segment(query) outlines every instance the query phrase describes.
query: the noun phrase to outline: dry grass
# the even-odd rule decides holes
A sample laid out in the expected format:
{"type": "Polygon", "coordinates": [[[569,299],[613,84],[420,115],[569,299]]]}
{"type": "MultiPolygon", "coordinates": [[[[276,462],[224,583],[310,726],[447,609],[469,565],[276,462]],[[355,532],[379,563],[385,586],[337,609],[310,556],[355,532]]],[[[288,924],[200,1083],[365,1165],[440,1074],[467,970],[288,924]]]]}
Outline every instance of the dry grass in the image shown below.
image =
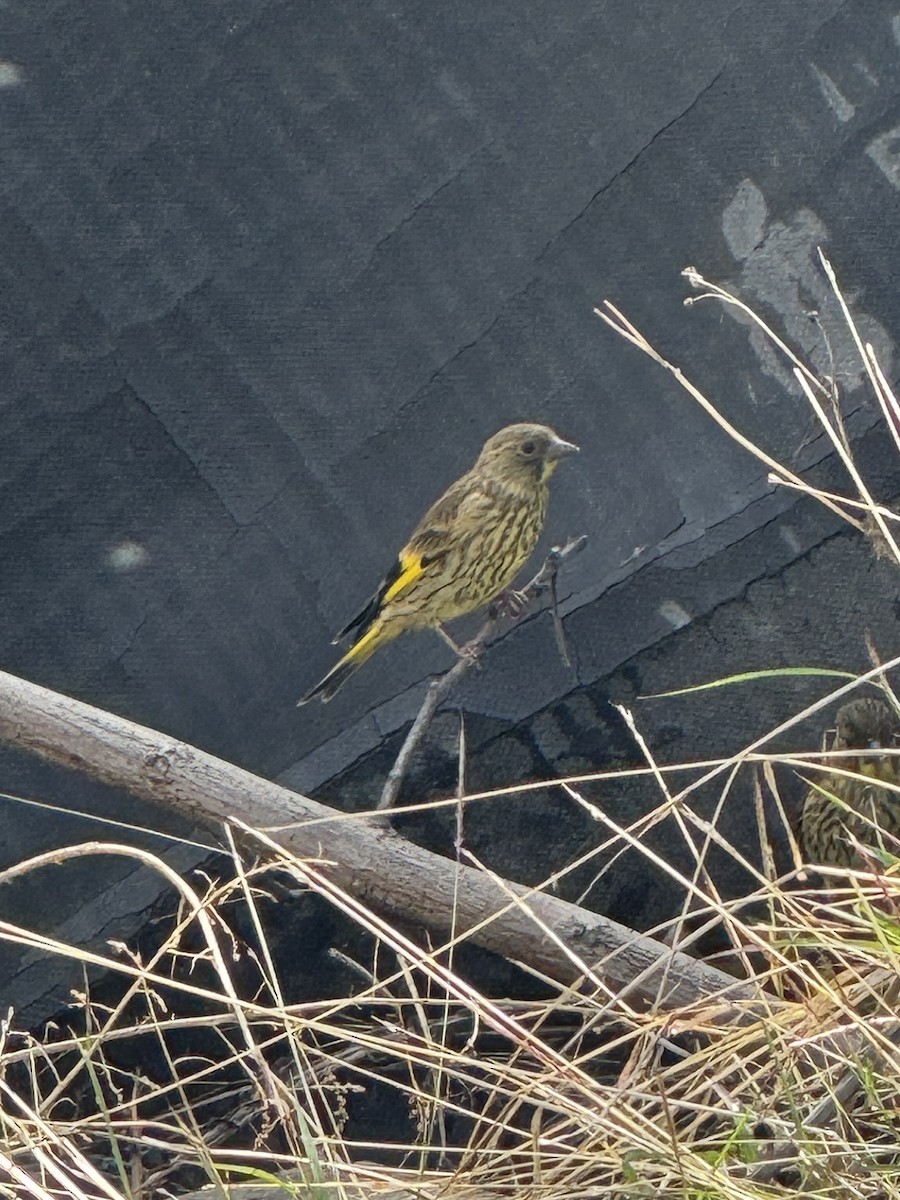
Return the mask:
{"type": "MultiPolygon", "coordinates": [[[[0,1035],[0,1185],[9,1196],[150,1198],[201,1180],[272,1182],[276,1192],[360,1197],[377,1191],[481,1199],[487,1196],[748,1198],[793,1192],[832,1197],[900,1197],[898,973],[900,874],[888,860],[878,874],[834,874],[826,891],[806,883],[798,856],[789,880],[776,878],[761,815],[762,868],[744,858],[719,831],[719,816],[739,772],[754,772],[759,813],[765,796],[783,817],[774,768],[802,769],[809,778],[829,769],[828,753],[775,754],[772,740],[865,682],[884,687],[900,656],[859,677],[844,677],[814,704],[731,757],[690,764],[658,764],[627,711],[644,766],[556,782],[596,820],[601,835],[588,855],[549,874],[545,889],[591,862],[600,876],[630,846],[675,879],[686,895],[685,910],[656,935],[688,947],[707,923],[721,923],[759,991],[756,1020],[731,1023],[716,1009],[669,1012],[637,1009],[626,996],[608,995],[587,975],[580,989],[543,981],[549,998],[541,1003],[498,1002],[478,993],[455,972],[456,939],[426,951],[349,896],[330,890],[326,897],[369,936],[376,950],[369,962],[349,964],[359,981],[355,994],[313,1004],[286,1005],[267,939],[260,898],[277,880],[319,889],[321,878],[259,834],[260,867],[233,850],[233,879],[199,893],[152,855],[112,844],[81,845],[20,865],[18,874],[41,870],[67,856],[119,853],[163,874],[179,899],[179,913],[163,943],[143,960],[121,945],[97,956],[5,925],[4,937],[103,967],[119,982],[114,1002],[79,996],[80,1030],[32,1038],[5,1024],[0,1035]],[[348,1092],[360,1087],[400,1095],[412,1116],[409,1144],[372,1145],[351,1141],[344,1126],[348,1092]],[[660,803],[627,826],[618,825],[588,796],[638,774],[654,779],[660,803]],[[713,845],[738,860],[756,882],[752,896],[723,901],[705,864],[713,845]],[[680,872],[648,847],[646,833],[664,818],[674,822],[695,858],[690,873],[680,872]],[[254,934],[254,953],[238,944],[222,915],[241,904],[254,934]],[[693,806],[698,790],[716,784],[721,800],[710,818],[693,806]]],[[[872,497],[854,465],[832,386],[793,361],[804,393],[846,464],[857,492],[847,497],[818,492],[746,439],[609,304],[599,315],[669,371],[721,426],[767,465],[776,484],[806,491],[862,532],[875,531],[881,551],[900,561],[892,526],[899,518],[872,497]]],[[[870,350],[857,341],[877,400],[900,450],[900,409],[870,350]]],[[[741,303],[692,273],[691,281],[720,303],[741,303]]],[[[499,793],[447,800],[449,806],[494,802],[499,793]]]]}

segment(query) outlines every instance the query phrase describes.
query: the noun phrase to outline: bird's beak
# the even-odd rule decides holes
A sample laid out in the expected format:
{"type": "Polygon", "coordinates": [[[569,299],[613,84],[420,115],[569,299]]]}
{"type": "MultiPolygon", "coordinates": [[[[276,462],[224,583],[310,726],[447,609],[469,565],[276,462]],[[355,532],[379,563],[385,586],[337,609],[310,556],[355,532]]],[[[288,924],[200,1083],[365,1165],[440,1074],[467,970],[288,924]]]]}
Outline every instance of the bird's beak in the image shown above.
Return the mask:
{"type": "Polygon", "coordinates": [[[547,459],[554,462],[571,454],[578,453],[580,449],[577,445],[573,444],[555,436],[549,445],[546,454],[547,459]]]}

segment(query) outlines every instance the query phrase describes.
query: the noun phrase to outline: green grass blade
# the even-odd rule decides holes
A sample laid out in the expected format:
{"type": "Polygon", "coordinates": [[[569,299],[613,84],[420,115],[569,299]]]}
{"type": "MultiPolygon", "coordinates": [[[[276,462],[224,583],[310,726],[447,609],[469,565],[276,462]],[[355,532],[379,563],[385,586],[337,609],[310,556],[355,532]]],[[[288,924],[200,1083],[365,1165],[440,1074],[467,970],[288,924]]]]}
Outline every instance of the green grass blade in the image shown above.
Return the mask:
{"type": "Polygon", "coordinates": [[[675,697],[763,679],[795,677],[823,677],[851,680],[857,678],[856,673],[832,669],[807,667],[791,667],[787,668],[767,669],[741,673],[712,681],[666,692],[650,694],[638,697],[642,700],[675,697]]]}

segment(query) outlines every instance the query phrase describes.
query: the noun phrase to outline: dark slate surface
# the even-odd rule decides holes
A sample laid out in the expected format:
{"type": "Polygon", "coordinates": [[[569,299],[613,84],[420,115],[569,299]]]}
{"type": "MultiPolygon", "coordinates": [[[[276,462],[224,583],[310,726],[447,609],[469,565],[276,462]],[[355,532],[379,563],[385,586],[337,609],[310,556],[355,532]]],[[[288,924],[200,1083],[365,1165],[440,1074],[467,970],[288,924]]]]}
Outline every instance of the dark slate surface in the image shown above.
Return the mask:
{"type": "MultiPolygon", "coordinates": [[[[825,243],[890,374],[897,315],[894,251],[900,176],[900,21],[883,0],[611,5],[505,0],[492,4],[152,3],[61,0],[0,8],[0,312],[3,666],[178,735],[259,771],[310,789],[324,785],[410,717],[427,674],[447,664],[447,651],[428,635],[398,643],[326,708],[295,709],[292,702],[333,660],[329,637],[365,596],[427,503],[471,461],[485,436],[510,419],[543,418],[584,447],[555,486],[547,541],[586,531],[591,545],[565,575],[565,607],[579,659],[576,679],[559,666],[545,620],[531,621],[503,642],[465,693],[466,709],[493,728],[529,719],[577,686],[590,687],[760,578],[759,562],[740,548],[761,529],[771,570],[787,567],[832,532],[819,516],[770,491],[763,468],[716,429],[668,377],[605,329],[590,312],[607,295],[675,357],[744,431],[778,453],[799,444],[809,418],[790,377],[747,325],[714,308],[683,311],[681,269],[692,262],[762,307],[821,370],[831,361],[820,327],[805,314],[819,310],[858,431],[873,420],[812,251],[825,243]]],[[[9,790],[153,827],[159,814],[4,755],[9,790]]],[[[3,863],[96,830],[5,804],[3,863]]],[[[24,886],[3,896],[7,915],[52,927],[55,908],[118,878],[106,869],[55,877],[37,914],[24,886]]],[[[122,901],[99,896],[82,934],[121,917],[122,901]]],[[[855,655],[859,632],[850,622],[830,640],[855,655]]]]}

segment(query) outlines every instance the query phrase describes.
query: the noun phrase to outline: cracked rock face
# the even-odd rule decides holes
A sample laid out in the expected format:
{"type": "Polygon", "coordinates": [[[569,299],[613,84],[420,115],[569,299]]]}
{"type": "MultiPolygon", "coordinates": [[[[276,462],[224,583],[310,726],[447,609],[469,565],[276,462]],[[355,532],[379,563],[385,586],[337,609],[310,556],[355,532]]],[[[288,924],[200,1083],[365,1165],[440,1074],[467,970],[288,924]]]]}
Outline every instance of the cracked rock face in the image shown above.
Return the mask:
{"type": "MultiPolygon", "coordinates": [[[[861,326],[890,376],[898,321],[893,246],[900,172],[896,9],[881,0],[799,0],[790,6],[635,2],[612,14],[580,0],[553,14],[534,0],[396,7],[271,3],[259,12],[204,2],[186,11],[128,3],[114,23],[101,0],[4,9],[0,101],[4,250],[2,530],[5,545],[3,666],[72,693],[348,807],[367,806],[399,734],[419,706],[424,679],[450,662],[438,638],[412,636],[389,648],[326,708],[295,710],[294,700],[331,662],[330,638],[374,586],[426,505],[468,466],[487,434],[516,419],[544,420],[583,447],[578,463],[555,480],[545,545],[585,532],[591,541],[561,580],[561,608],[577,669],[561,664],[546,615],[526,620],[499,643],[459,696],[470,729],[470,788],[633,763],[633,746],[610,700],[627,702],[660,754],[706,756],[772,721],[795,696],[777,688],[711,718],[634,696],[753,666],[795,662],[865,666],[864,627],[893,642],[893,577],[823,511],[770,488],[764,467],[724,435],[666,373],[610,332],[591,312],[608,297],[678,363],[750,439],[839,491],[847,480],[826,461],[788,367],[737,310],[682,306],[686,264],[740,292],[811,364],[839,380],[846,417],[881,496],[900,490],[838,313],[815,262],[825,242],[861,326]]],[[[470,836],[497,869],[531,880],[602,841],[590,812],[552,791],[472,810],[470,836]]],[[[58,875],[73,941],[87,944],[137,928],[160,886],[149,877],[127,880],[122,863],[58,875]]],[[[155,829],[153,809],[5,753],[6,790],[155,829]]],[[[679,900],[662,875],[648,888],[592,862],[563,886],[635,924],[650,924],[679,900]]],[[[87,819],[6,804],[3,862],[107,832],[87,819]]],[[[54,1009],[71,981],[4,948],[5,998],[36,1020],[54,1009]]],[[[446,718],[407,786],[445,795],[455,779],[455,733],[446,718]]],[[[29,883],[6,893],[9,918],[57,929],[60,892],[29,883]]],[[[624,822],[656,798],[633,782],[602,801],[624,822]]],[[[410,825],[410,835],[447,844],[441,822],[410,825]]],[[[733,799],[736,837],[752,833],[733,799]]],[[[185,870],[193,852],[175,847],[172,861],[185,870]]]]}

